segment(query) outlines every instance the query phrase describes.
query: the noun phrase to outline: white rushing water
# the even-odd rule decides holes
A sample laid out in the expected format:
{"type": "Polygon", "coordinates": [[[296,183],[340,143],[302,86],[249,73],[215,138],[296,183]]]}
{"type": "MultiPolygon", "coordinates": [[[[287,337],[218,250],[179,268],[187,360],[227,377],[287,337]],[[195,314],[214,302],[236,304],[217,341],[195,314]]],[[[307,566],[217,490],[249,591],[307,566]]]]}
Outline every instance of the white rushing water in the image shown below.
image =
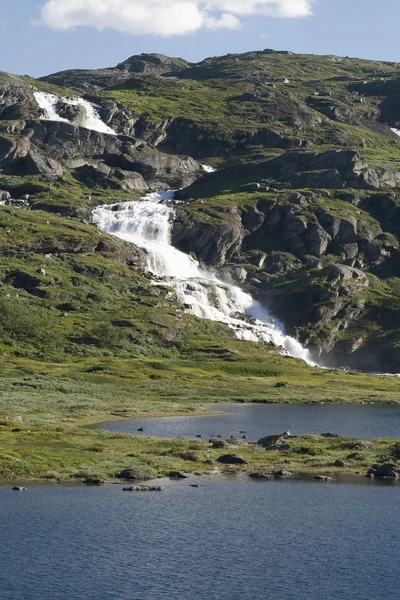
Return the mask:
{"type": "Polygon", "coordinates": [[[88,129],[112,135],[116,135],[115,131],[102,121],[97,111],[97,107],[90,102],[79,97],[65,98],[67,97],[60,98],[52,94],[43,92],[35,92],[34,95],[36,101],[43,112],[43,120],[45,120],[70,123],[69,120],[59,115],[57,111],[57,107],[60,102],[66,105],[77,106],[82,106],[86,112],[86,118],[81,126],[88,129]]]}
{"type": "Polygon", "coordinates": [[[216,168],[213,167],[209,165],[202,164],[201,167],[202,165],[203,170],[207,173],[212,173],[216,172],[216,168]]]}
{"type": "Polygon", "coordinates": [[[283,347],[286,354],[302,359],[312,365],[308,351],[295,339],[285,334],[283,325],[271,316],[262,305],[237,286],[222,281],[209,269],[203,269],[195,259],[173,247],[171,243],[171,228],[174,218],[174,208],[164,202],[173,199],[174,192],[150,193],[142,201],[120,203],[112,206],[106,205],[98,207],[93,211],[93,222],[102,230],[134,244],[146,251],[148,270],[175,290],[176,299],[184,304],[186,311],[201,318],[225,323],[234,330],[238,338],[249,341],[261,341],[283,347]]]}

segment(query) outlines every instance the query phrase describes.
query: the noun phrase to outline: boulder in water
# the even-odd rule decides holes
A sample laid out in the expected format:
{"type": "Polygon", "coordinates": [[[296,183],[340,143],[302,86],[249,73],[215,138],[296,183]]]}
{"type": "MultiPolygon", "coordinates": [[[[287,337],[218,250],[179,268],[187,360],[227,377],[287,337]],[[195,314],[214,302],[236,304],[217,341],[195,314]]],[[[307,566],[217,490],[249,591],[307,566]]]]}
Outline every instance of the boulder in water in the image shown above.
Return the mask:
{"type": "Polygon", "coordinates": [[[279,479],[292,476],[292,472],[283,470],[279,470],[274,472],[274,477],[277,479],[279,479]]]}
{"type": "Polygon", "coordinates": [[[164,489],[160,486],[148,486],[142,485],[140,486],[132,486],[123,488],[123,491],[138,492],[162,491],[164,489]]]}
{"type": "Polygon", "coordinates": [[[400,477],[400,469],[397,465],[388,463],[389,464],[374,464],[369,470],[367,474],[368,477],[389,478],[396,479],[400,477]]]}
{"type": "Polygon", "coordinates": [[[168,473],[168,477],[172,479],[186,479],[187,477],[186,475],[181,472],[176,471],[172,471],[168,473]]]}
{"type": "Polygon", "coordinates": [[[59,116],[78,126],[84,126],[88,116],[86,110],[84,106],[80,104],[74,105],[65,103],[63,100],[59,100],[56,105],[56,111],[59,116]]]}

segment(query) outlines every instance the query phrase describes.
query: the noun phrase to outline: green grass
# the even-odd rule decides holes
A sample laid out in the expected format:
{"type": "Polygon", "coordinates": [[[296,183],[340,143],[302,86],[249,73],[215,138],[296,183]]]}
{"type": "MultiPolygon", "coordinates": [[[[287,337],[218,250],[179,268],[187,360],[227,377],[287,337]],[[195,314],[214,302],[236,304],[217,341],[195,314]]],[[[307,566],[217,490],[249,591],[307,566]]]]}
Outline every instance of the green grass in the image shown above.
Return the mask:
{"type": "Polygon", "coordinates": [[[67,430],[61,427],[55,430],[2,425],[0,436],[0,480],[25,480],[29,479],[62,480],[78,480],[94,478],[113,479],[125,468],[139,469],[154,477],[167,475],[171,471],[206,473],[218,465],[218,456],[233,452],[244,458],[248,464],[244,468],[228,467],[227,470],[267,473],[283,469],[298,474],[332,474],[345,471],[365,474],[371,465],[380,462],[396,462],[398,458],[398,442],[389,439],[373,441],[367,449],[360,447],[359,440],[340,438],[331,439],[314,436],[302,436],[290,441],[290,450],[285,452],[267,451],[257,445],[237,446],[229,444],[223,449],[214,449],[207,443],[183,439],[165,440],[76,428],[67,430]],[[345,466],[334,466],[337,460],[343,461],[345,466]]]}
{"type": "MultiPolygon", "coordinates": [[[[0,427],[0,479],[37,478],[81,479],[90,476],[111,477],[123,468],[133,466],[150,470],[153,475],[163,475],[170,470],[209,471],[207,460],[215,460],[219,454],[203,444],[184,440],[166,441],[115,434],[81,428],[86,424],[108,420],[163,415],[196,415],[204,411],[204,404],[225,402],[344,403],[400,403],[397,379],[310,368],[301,361],[272,354],[264,347],[237,341],[227,346],[208,345],[199,339],[184,359],[81,359],[73,362],[45,363],[19,359],[3,360],[0,383],[0,419],[7,417],[11,422],[0,427]],[[199,456],[195,463],[183,459],[180,454],[193,450],[199,456]],[[276,386],[285,382],[286,387],[276,386]]],[[[331,464],[338,458],[345,460],[351,451],[340,447],[339,441],[301,437],[292,448],[290,471],[311,472],[321,468],[335,471],[331,464]],[[296,444],[301,447],[310,446],[311,451],[298,453],[296,444]]],[[[252,448],[236,450],[250,461],[249,469],[271,468],[283,459],[278,452],[264,453],[252,448]]],[[[360,464],[351,462],[351,470],[376,462],[380,455],[388,454],[393,441],[374,442],[374,450],[366,454],[360,464]]]]}

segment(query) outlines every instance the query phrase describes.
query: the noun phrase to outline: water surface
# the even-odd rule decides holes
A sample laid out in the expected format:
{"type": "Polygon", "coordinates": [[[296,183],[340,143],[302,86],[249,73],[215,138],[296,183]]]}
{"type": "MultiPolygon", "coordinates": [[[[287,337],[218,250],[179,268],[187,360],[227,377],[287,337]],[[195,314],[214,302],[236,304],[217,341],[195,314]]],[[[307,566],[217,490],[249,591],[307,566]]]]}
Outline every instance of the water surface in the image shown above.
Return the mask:
{"type": "Polygon", "coordinates": [[[127,433],[136,433],[139,428],[145,429],[142,435],[156,436],[162,438],[172,438],[182,436],[192,438],[198,435],[207,440],[213,436],[220,435],[224,437],[248,435],[248,440],[255,441],[264,436],[282,433],[288,430],[295,434],[317,434],[329,432],[348,437],[358,437],[375,439],[389,437],[400,438],[400,406],[383,405],[379,406],[353,405],[295,405],[273,404],[217,404],[206,407],[223,412],[214,416],[188,417],[173,417],[142,419],[99,424],[94,427],[127,433]]]}
{"type": "Polygon", "coordinates": [[[400,487],[394,486],[285,482],[252,482],[248,480],[197,479],[167,483],[164,492],[145,494],[124,492],[116,485],[100,488],[74,487],[29,487],[25,493],[12,492],[9,487],[0,487],[0,503],[2,519],[0,542],[0,597],[5,600],[212,600],[368,600],[398,600],[398,579],[400,522],[398,518],[400,487]],[[201,487],[190,488],[194,480],[201,487]]]}

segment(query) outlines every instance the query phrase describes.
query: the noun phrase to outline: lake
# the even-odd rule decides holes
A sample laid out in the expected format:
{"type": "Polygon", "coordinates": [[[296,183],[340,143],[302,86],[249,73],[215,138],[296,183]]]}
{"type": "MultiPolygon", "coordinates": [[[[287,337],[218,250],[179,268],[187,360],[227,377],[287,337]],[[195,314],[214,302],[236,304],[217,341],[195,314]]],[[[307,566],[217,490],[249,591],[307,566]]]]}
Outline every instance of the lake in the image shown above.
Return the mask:
{"type": "Polygon", "coordinates": [[[94,428],[105,429],[112,431],[137,434],[139,428],[145,429],[141,435],[155,436],[162,438],[173,438],[181,436],[192,438],[200,434],[207,442],[210,437],[220,435],[224,438],[246,435],[250,441],[256,441],[264,436],[283,433],[288,430],[295,434],[319,434],[325,432],[330,432],[349,437],[358,437],[375,439],[387,437],[400,438],[400,405],[310,405],[257,404],[215,404],[204,407],[224,413],[212,416],[151,418],[95,424],[94,428]],[[247,434],[240,434],[243,430],[247,434]]]}
{"type": "Polygon", "coordinates": [[[118,484],[97,488],[78,486],[28,486],[27,492],[13,492],[9,486],[0,487],[1,528],[0,545],[0,597],[4,600],[257,600],[389,600],[398,598],[398,580],[400,524],[398,517],[400,486],[365,481],[359,484],[283,481],[262,482],[222,477],[163,482],[164,491],[152,493],[127,493],[118,484]],[[190,487],[195,482],[199,488],[190,487]]]}

